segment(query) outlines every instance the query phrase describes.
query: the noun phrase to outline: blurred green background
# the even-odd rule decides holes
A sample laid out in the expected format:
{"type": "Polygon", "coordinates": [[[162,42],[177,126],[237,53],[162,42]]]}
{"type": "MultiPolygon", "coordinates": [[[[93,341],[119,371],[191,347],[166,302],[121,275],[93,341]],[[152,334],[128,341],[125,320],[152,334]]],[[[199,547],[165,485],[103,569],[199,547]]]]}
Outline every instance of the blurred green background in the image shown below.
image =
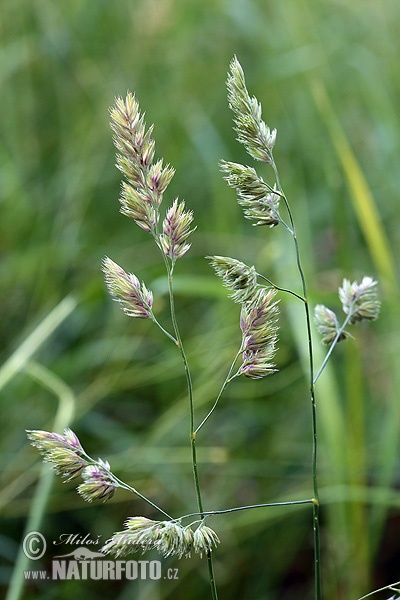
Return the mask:
{"type": "MultiPolygon", "coordinates": [[[[275,156],[295,217],[312,302],[338,308],[337,289],[344,277],[359,280],[365,273],[379,279],[383,305],[380,321],[353,331],[355,339],[340,347],[317,386],[322,514],[323,587],[325,600],[355,600],[372,589],[397,580],[400,552],[399,433],[400,417],[398,276],[400,155],[399,3],[394,0],[281,0],[205,0],[33,1],[2,0],[0,67],[0,200],[1,361],[0,380],[1,428],[1,586],[8,588],[26,527],[41,530],[50,544],[65,532],[107,539],[131,515],[159,518],[145,503],[121,491],[107,504],[86,505],[70,485],[50,476],[26,441],[25,430],[71,426],[89,453],[109,460],[116,473],[175,516],[196,510],[191,471],[185,379],[178,352],[151,322],[128,319],[107,296],[100,268],[105,253],[144,281],[154,291],[156,316],[169,329],[170,321],[163,265],[150,237],[118,212],[119,181],[107,112],[115,96],[135,90],[148,124],[155,123],[156,154],[177,168],[165,206],[178,194],[195,213],[196,230],[191,251],[177,264],[177,312],[195,384],[196,419],[199,423],[215,399],[240,342],[238,307],[228,300],[203,256],[220,253],[244,260],[281,285],[299,290],[291,241],[283,230],[256,229],[243,219],[234,194],[223,181],[217,164],[220,158],[253,164],[235,140],[224,82],[230,59],[236,53],[245,70],[249,89],[262,102],[265,121],[279,130],[275,156]],[[45,515],[40,519],[40,506],[47,497],[45,515]]],[[[227,389],[220,406],[198,437],[199,466],[206,510],[311,497],[311,417],[306,378],[306,345],[302,305],[288,295],[283,300],[277,374],[262,381],[237,380],[227,389]]],[[[220,599],[313,599],[312,525],[309,507],[258,509],[210,519],[222,542],[214,556],[220,599]]],[[[210,597],[205,560],[164,560],[165,567],[179,567],[178,581],[78,581],[25,583],[21,598],[108,598],[150,600],[210,597]]],[[[50,568],[52,556],[71,550],[65,545],[56,553],[53,548],[29,568],[50,568]]],[[[14,594],[23,565],[21,561],[14,570],[14,594]]],[[[324,352],[315,338],[317,367],[324,352]]]]}

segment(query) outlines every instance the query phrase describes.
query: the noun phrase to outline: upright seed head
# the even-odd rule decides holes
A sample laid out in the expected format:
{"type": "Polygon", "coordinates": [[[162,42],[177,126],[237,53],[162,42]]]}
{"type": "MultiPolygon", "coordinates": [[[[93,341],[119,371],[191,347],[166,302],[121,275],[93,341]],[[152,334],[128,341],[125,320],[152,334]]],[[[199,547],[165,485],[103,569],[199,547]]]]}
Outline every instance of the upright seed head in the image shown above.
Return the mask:
{"type": "Polygon", "coordinates": [[[111,119],[110,126],[114,133],[114,143],[121,156],[127,160],[125,164],[123,172],[127,179],[131,179],[136,180],[143,167],[148,165],[152,158],[152,150],[154,147],[154,142],[151,137],[153,127],[152,125],[146,133],[146,125],[144,119],[144,114],[140,113],[139,105],[135,96],[129,91],[124,99],[118,96],[115,100],[114,106],[110,108],[110,113],[111,119]]]}
{"type": "Polygon", "coordinates": [[[255,97],[250,98],[246,85],[243,70],[238,60],[235,56],[230,63],[230,72],[228,75],[227,84],[229,105],[234,114],[235,129],[238,134],[237,140],[244,145],[247,151],[254,159],[269,163],[271,162],[272,150],[275,144],[276,138],[276,128],[272,132],[261,118],[262,111],[261,106],[255,97]]]}
{"type": "Polygon", "coordinates": [[[163,166],[163,160],[161,159],[156,162],[157,163],[151,165],[148,171],[147,178],[147,184],[150,190],[157,190],[159,202],[161,200],[161,195],[163,194],[173,177],[175,172],[174,168],[169,165],[163,166]]]}
{"type": "MultiPolygon", "coordinates": [[[[318,304],[315,308],[314,318],[318,332],[322,335],[322,343],[329,346],[335,339],[340,329],[336,314],[333,311],[321,304],[318,304]]],[[[349,334],[344,330],[339,337],[337,341],[341,341],[347,338],[349,334]]]]}
{"type": "Polygon", "coordinates": [[[339,297],[341,301],[343,310],[347,315],[351,313],[350,322],[355,323],[364,320],[377,320],[380,310],[380,303],[377,294],[377,282],[368,276],[364,276],[360,284],[355,281],[352,284],[348,279],[344,279],[342,285],[339,289],[339,297]]]}
{"type": "Polygon", "coordinates": [[[159,208],[164,193],[174,174],[174,169],[168,165],[164,167],[161,159],[154,163],[155,143],[152,137],[153,125],[146,131],[144,115],[140,113],[139,105],[134,95],[129,92],[124,100],[120,97],[116,98],[114,106],[110,109],[111,121],[110,125],[114,133],[114,143],[117,149],[117,167],[129,181],[123,185],[120,200],[122,213],[131,218],[143,229],[154,234],[159,218],[159,208]]]}
{"type": "Polygon", "coordinates": [[[161,246],[166,256],[174,261],[182,256],[189,250],[190,245],[185,242],[194,230],[189,228],[193,220],[193,211],[185,211],[185,201],[178,202],[177,197],[171,206],[168,210],[165,218],[163,222],[163,232],[160,237],[161,246]]]}
{"type": "Polygon", "coordinates": [[[159,215],[158,206],[153,203],[148,201],[147,197],[139,187],[135,187],[125,182],[122,182],[120,198],[121,207],[120,212],[125,215],[135,220],[136,223],[143,229],[148,232],[154,231],[159,220],[159,215]]]}

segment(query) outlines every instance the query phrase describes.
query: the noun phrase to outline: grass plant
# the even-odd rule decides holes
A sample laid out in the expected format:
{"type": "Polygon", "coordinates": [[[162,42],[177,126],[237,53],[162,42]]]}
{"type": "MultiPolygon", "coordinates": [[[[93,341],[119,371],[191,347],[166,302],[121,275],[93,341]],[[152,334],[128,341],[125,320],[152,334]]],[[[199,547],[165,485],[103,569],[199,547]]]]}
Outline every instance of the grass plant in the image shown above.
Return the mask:
{"type": "MultiPolygon", "coordinates": [[[[382,315],[372,328],[359,324],[354,337],[342,342],[317,382],[319,491],[322,508],[322,573],[324,600],[356,599],[396,579],[399,500],[396,485],[399,442],[398,267],[394,249],[398,246],[397,151],[399,137],[396,21],[399,9],[395,2],[375,3],[223,3],[193,7],[177,2],[122,2],[118,12],[105,5],[4,2],[0,64],[2,121],[1,126],[2,177],[1,200],[2,360],[7,378],[2,387],[1,582],[8,587],[29,517],[36,511],[37,482],[45,475],[23,436],[24,429],[75,430],[90,456],[105,455],[120,478],[153,499],[171,515],[185,514],[193,489],[191,457],[187,450],[187,399],[179,351],[150,320],[128,319],[107,301],[98,268],[105,252],[124,265],[128,265],[154,294],[154,312],[161,324],[168,324],[168,280],[152,239],[116,213],[117,181],[105,115],[114,95],[135,88],[150,122],[157,123],[157,146],[176,168],[170,199],[181,193],[195,216],[196,233],[191,236],[192,246],[174,273],[175,307],[195,390],[196,427],[210,411],[238,348],[238,307],[228,299],[203,257],[207,255],[233,255],[284,288],[301,292],[286,229],[251,228],[218,171],[219,159],[246,161],[232,136],[222,81],[229,59],[236,51],[245,67],[249,88],[263,101],[268,121],[280,131],[274,153],[296,222],[311,307],[321,303],[334,310],[339,306],[334,290],[345,277],[362,282],[363,273],[375,274],[382,297],[382,315]],[[63,320],[20,362],[9,362],[33,331],[72,292],[76,300],[63,320]],[[54,425],[55,401],[73,399],[74,415],[54,425]]],[[[239,376],[226,387],[214,413],[199,431],[198,458],[206,509],[253,505],[310,497],[310,434],[303,302],[279,291],[281,318],[276,362],[280,371],[257,382],[239,376]]],[[[210,519],[222,543],[213,554],[221,597],[313,598],[309,504],[239,511],[210,519]]],[[[102,533],[104,541],[128,515],[143,514],[144,504],[122,488],[104,505],[90,505],[54,480],[42,500],[42,526],[47,539],[56,539],[65,530],[102,533]]],[[[196,560],[180,560],[180,584],[158,586],[157,582],[121,584],[113,588],[114,596],[157,597],[206,597],[210,586],[196,560]]],[[[89,581],[84,586],[87,598],[107,596],[108,588],[89,581]]],[[[76,597],[76,582],[66,582],[56,590],[66,598],[76,597]]],[[[314,333],[314,359],[318,369],[326,356],[314,333]]],[[[55,596],[55,586],[50,582],[39,589],[43,599],[55,596]]],[[[24,598],[36,597],[40,586],[25,583],[24,598]]],[[[396,592],[383,590],[375,597],[385,599],[396,592]]],[[[158,519],[150,505],[145,517],[158,519]]]]}
{"type": "Polygon", "coordinates": [[[103,553],[118,559],[139,551],[157,550],[165,558],[172,556],[190,558],[194,554],[207,557],[211,597],[216,600],[218,596],[212,553],[220,542],[217,533],[205,523],[209,517],[255,509],[309,504],[312,508],[312,526],[314,538],[314,599],[322,600],[320,531],[320,508],[317,459],[318,445],[315,385],[325,368],[337,343],[349,337],[348,327],[359,322],[376,320],[380,311],[376,281],[365,275],[360,283],[344,279],[339,291],[339,297],[345,316],[341,324],[334,311],[319,303],[315,308],[315,323],[323,342],[329,349],[317,373],[314,367],[311,312],[297,234],[291,206],[284,192],[273,152],[277,135],[277,129],[271,130],[263,120],[261,104],[248,94],[243,69],[235,56],[230,65],[227,83],[229,106],[233,112],[238,141],[243,144],[252,158],[271,168],[274,180],[273,185],[264,181],[255,169],[241,164],[222,161],[221,168],[230,187],[235,189],[245,217],[255,225],[272,229],[280,224],[292,239],[302,294],[279,286],[239,260],[221,256],[210,257],[211,263],[233,300],[241,306],[240,323],[242,341],[220,390],[211,408],[197,427],[192,376],[177,320],[173,281],[176,263],[190,250],[189,238],[194,232],[192,211],[186,209],[184,200],[175,199],[162,220],[161,207],[164,195],[175,173],[174,169],[162,159],[156,160],[152,126],[148,128],[135,96],[129,91],[125,99],[118,97],[110,111],[114,142],[117,149],[117,166],[124,176],[120,198],[121,212],[152,237],[162,256],[167,275],[172,334],[160,324],[153,311],[154,294],[133,273],[129,273],[108,257],[103,260],[103,270],[108,291],[127,316],[152,321],[179,350],[186,378],[189,419],[189,435],[194,487],[198,510],[175,518],[135,488],[114,475],[108,461],[92,458],[84,449],[75,433],[67,427],[62,435],[41,430],[28,430],[28,438],[58,475],[68,482],[74,479],[82,480],[76,491],[88,502],[111,499],[118,488],[129,491],[149,505],[165,518],[160,522],[141,516],[130,517],[124,522],[125,530],[114,533],[101,549],[103,553]],[[307,499],[270,502],[216,510],[205,510],[197,454],[199,433],[211,416],[215,418],[222,395],[229,383],[239,376],[257,380],[277,372],[275,360],[279,326],[278,292],[291,295],[304,304],[308,354],[312,441],[311,473],[313,496],[307,499]],[[183,521],[197,516],[188,524],[183,521]]]}

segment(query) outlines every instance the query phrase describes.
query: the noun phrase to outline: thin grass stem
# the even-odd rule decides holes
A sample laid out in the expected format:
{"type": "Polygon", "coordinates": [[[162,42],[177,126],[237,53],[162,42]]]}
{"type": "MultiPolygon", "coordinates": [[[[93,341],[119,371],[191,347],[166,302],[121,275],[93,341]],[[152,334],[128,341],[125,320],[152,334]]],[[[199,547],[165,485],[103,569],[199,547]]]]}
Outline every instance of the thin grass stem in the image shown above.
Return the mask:
{"type": "Polygon", "coordinates": [[[280,287],[275,284],[266,277],[264,275],[257,273],[257,276],[264,280],[265,281],[271,286],[278,291],[288,293],[299,299],[303,302],[306,302],[305,298],[293,291],[292,290],[280,287]]]}
{"type": "Polygon", "coordinates": [[[177,339],[170,334],[158,321],[153,314],[152,319],[152,320],[161,330],[175,345],[178,345],[178,343],[177,339]]]}
{"type": "Polygon", "coordinates": [[[352,316],[352,312],[350,310],[344,321],[342,325],[339,329],[320,367],[317,373],[314,378],[313,383],[315,384],[319,378],[327,364],[328,361],[336,345],[344,331],[352,316]]]}
{"type": "Polygon", "coordinates": [[[313,526],[314,542],[315,600],[321,600],[321,581],[320,558],[320,536],[319,513],[319,497],[317,467],[317,450],[318,446],[317,433],[317,423],[316,402],[314,386],[314,366],[311,325],[311,320],[305,275],[302,267],[299,248],[294,221],[289,203],[281,185],[278,170],[271,152],[271,163],[275,176],[277,186],[281,193],[289,218],[290,226],[295,248],[296,262],[301,282],[303,294],[308,342],[310,395],[312,419],[312,475],[314,499],[313,500],[313,526]]]}
{"type": "Polygon", "coordinates": [[[400,594],[400,590],[395,588],[394,586],[398,586],[400,585],[400,581],[397,581],[397,582],[375,590],[370,592],[367,594],[359,598],[358,600],[363,600],[385,590],[393,591],[400,594]]]}
{"type": "Polygon", "coordinates": [[[139,492],[133,487],[126,483],[121,480],[112,473],[108,473],[120,488],[125,489],[135,494],[143,500],[165,516],[173,521],[173,517],[166,512],[153,502],[145,496],[139,492]]]}
{"type": "MultiPolygon", "coordinates": [[[[198,507],[200,516],[204,519],[204,514],[198,470],[196,444],[196,434],[194,430],[194,410],[193,387],[190,369],[182,341],[176,317],[173,289],[173,280],[174,262],[170,265],[167,258],[163,252],[162,253],[168,276],[168,284],[171,318],[177,345],[179,348],[184,366],[187,383],[189,406],[190,420],[190,438],[194,484],[198,507]]],[[[207,557],[208,569],[212,600],[218,600],[217,590],[216,585],[211,551],[207,551],[207,557]]]]}
{"type": "MultiPolygon", "coordinates": [[[[245,510],[270,507],[276,507],[298,505],[312,504],[314,501],[313,497],[312,499],[297,500],[293,501],[288,501],[269,503],[261,503],[257,504],[241,506],[228,509],[209,511],[204,511],[201,515],[207,516],[211,516],[230,513],[245,510]]],[[[200,513],[192,513],[181,516],[179,520],[183,519],[197,516],[201,516],[200,513]]]]}
{"type": "Polygon", "coordinates": [[[202,427],[211,415],[215,409],[223,393],[227,386],[237,375],[237,373],[232,377],[232,372],[236,363],[236,362],[242,351],[242,347],[236,355],[232,363],[227,376],[215,401],[212,407],[206,416],[199,425],[194,432],[195,436],[202,427]]]}

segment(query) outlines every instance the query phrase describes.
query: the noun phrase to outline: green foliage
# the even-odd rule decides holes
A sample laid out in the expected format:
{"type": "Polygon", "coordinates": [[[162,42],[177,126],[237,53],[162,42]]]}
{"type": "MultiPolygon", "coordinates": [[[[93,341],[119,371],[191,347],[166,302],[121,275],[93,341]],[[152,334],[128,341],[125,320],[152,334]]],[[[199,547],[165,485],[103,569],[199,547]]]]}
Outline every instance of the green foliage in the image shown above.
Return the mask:
{"type": "MultiPolygon", "coordinates": [[[[324,552],[330,552],[322,573],[325,600],[355,599],[376,585],[398,579],[389,567],[399,552],[398,512],[400,497],[393,486],[398,474],[400,412],[398,354],[398,268],[392,251],[399,246],[397,161],[399,141],[398,2],[266,2],[239,0],[197,3],[169,0],[53,3],[3,0],[0,68],[1,236],[1,354],[0,380],[1,426],[2,585],[8,586],[26,523],[55,541],[64,532],[101,535],[103,542],[129,514],[143,514],[144,504],[121,492],[105,506],[87,508],[72,486],[41,480],[38,458],[26,442],[24,430],[73,427],[88,451],[107,457],[116,473],[169,510],[185,513],[195,502],[187,440],[188,430],[184,376],[174,348],[148,320],[130,320],[108,300],[100,268],[105,253],[147,282],[154,295],[153,313],[168,321],[167,285],[159,257],[146,233],[118,214],[119,175],[115,168],[107,111],[115,96],[135,90],[149,122],[155,122],[156,153],[176,168],[167,203],[179,194],[194,213],[196,233],[191,235],[192,250],[179,261],[176,307],[196,390],[195,403],[199,418],[206,415],[240,343],[238,307],[224,297],[204,256],[227,255],[242,259],[282,287],[296,288],[297,280],[284,231],[274,231],[273,239],[243,219],[233,194],[219,172],[218,160],[244,161],[244,153],[233,139],[224,83],[228,62],[236,53],[245,69],[248,87],[263,103],[265,122],[279,130],[274,156],[285,176],[285,191],[291,199],[313,302],[335,307],[338,282],[370,274],[383,284],[382,316],[372,327],[358,330],[358,341],[348,339],[318,383],[321,452],[320,465],[324,552]],[[45,519],[39,520],[34,510],[40,493],[47,502],[45,519]]],[[[309,404],[304,376],[304,311],[292,297],[279,304],[288,327],[281,330],[277,356],[280,372],[264,381],[233,381],[212,418],[204,429],[205,442],[198,452],[207,510],[309,495],[309,404]]],[[[222,543],[215,556],[222,598],[312,598],[309,510],[296,506],[219,517],[218,533],[222,543]]],[[[204,598],[209,589],[204,566],[194,561],[165,562],[179,567],[179,582],[122,582],[109,587],[102,582],[27,583],[23,598],[113,597],[204,598]]]]}

